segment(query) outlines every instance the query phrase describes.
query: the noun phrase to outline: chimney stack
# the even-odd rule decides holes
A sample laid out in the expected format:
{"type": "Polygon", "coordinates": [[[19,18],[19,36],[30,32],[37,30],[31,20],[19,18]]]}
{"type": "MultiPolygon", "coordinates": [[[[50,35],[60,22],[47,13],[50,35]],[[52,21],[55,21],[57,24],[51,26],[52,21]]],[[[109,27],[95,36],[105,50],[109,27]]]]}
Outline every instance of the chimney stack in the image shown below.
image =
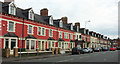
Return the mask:
{"type": "Polygon", "coordinates": [[[40,10],[40,15],[43,16],[48,16],[48,9],[46,8],[44,8],[40,10]]]}
{"type": "Polygon", "coordinates": [[[63,23],[66,24],[68,23],[68,18],[67,17],[63,17],[61,18],[63,23]]]}
{"type": "Polygon", "coordinates": [[[14,2],[14,0],[4,0],[4,2],[14,2]]]}
{"type": "Polygon", "coordinates": [[[76,21],[75,26],[78,26],[80,29],[80,24],[81,23],[77,22],[76,21]]]}

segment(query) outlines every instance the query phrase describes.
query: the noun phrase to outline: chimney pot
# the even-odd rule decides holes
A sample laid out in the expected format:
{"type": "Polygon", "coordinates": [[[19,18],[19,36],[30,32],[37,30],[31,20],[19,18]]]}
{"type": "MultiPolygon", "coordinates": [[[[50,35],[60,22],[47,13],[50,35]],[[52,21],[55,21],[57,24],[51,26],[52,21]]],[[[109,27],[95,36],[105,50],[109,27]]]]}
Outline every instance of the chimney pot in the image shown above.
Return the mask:
{"type": "Polygon", "coordinates": [[[4,2],[14,2],[14,0],[4,0],[4,2]]]}
{"type": "Polygon", "coordinates": [[[68,18],[67,17],[63,17],[61,18],[64,24],[67,24],[68,22],[68,18]]]}
{"type": "Polygon", "coordinates": [[[46,8],[44,8],[40,10],[40,15],[43,16],[48,16],[48,9],[46,8]]]}
{"type": "Polygon", "coordinates": [[[75,26],[78,26],[80,29],[80,24],[81,23],[77,22],[76,21],[75,26]]]}

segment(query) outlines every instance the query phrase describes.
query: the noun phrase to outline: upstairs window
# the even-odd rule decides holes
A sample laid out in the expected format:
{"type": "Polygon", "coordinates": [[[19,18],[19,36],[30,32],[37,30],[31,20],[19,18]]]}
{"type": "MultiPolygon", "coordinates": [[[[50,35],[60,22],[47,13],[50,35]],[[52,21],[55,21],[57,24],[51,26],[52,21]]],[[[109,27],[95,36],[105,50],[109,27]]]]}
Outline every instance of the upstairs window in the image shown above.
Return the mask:
{"type": "Polygon", "coordinates": [[[62,32],[59,32],[59,38],[62,38],[62,32]]]}
{"type": "Polygon", "coordinates": [[[9,4],[9,14],[16,15],[16,7],[14,3],[13,2],[9,4]]]}
{"type": "Polygon", "coordinates": [[[28,34],[33,34],[33,26],[32,25],[28,25],[28,34]]]}
{"type": "Polygon", "coordinates": [[[53,25],[53,17],[51,16],[49,20],[49,24],[52,25],[53,25]]]}
{"type": "Polygon", "coordinates": [[[71,30],[73,30],[73,25],[71,23],[71,30]]]}
{"type": "Polygon", "coordinates": [[[29,18],[30,20],[34,20],[34,13],[32,9],[29,11],[29,18]]]}
{"type": "Polygon", "coordinates": [[[49,31],[49,36],[52,37],[53,35],[53,30],[51,28],[49,31]]]}
{"type": "Polygon", "coordinates": [[[78,39],[77,36],[76,32],[75,35],[75,39],[78,39]]]}
{"type": "Polygon", "coordinates": [[[38,27],[38,35],[41,35],[41,27],[38,27]]]}
{"type": "Polygon", "coordinates": [[[73,34],[71,32],[71,40],[73,40],[73,34]]]}
{"type": "Polygon", "coordinates": [[[60,21],[60,24],[59,24],[61,28],[63,27],[63,23],[64,22],[60,21]]]}
{"type": "Polygon", "coordinates": [[[77,26],[77,32],[79,32],[79,26],[77,26]]]}
{"type": "Polygon", "coordinates": [[[66,33],[64,33],[64,38],[67,39],[66,33]]]}
{"type": "Polygon", "coordinates": [[[69,33],[67,33],[67,39],[69,39],[69,33]]]}
{"type": "Polygon", "coordinates": [[[42,28],[42,35],[45,36],[45,28],[42,28]]]}
{"type": "Polygon", "coordinates": [[[11,32],[15,32],[15,23],[11,21],[9,21],[8,26],[8,31],[11,32]]]}

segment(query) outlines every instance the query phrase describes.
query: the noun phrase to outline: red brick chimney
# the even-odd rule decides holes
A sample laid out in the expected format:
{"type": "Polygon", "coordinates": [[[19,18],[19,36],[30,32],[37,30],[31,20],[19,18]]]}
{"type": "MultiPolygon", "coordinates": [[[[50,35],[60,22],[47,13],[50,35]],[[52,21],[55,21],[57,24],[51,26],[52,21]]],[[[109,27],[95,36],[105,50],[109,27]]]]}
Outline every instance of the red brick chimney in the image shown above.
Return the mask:
{"type": "Polygon", "coordinates": [[[4,0],[4,2],[14,2],[14,0],[4,0]]]}
{"type": "Polygon", "coordinates": [[[79,26],[80,29],[80,24],[81,23],[77,22],[76,21],[75,26],[79,26]]]}
{"type": "Polygon", "coordinates": [[[68,18],[67,17],[63,17],[61,18],[64,24],[67,24],[68,22],[68,18]]]}
{"type": "Polygon", "coordinates": [[[46,8],[44,8],[40,10],[40,15],[43,16],[48,16],[48,9],[46,8]]]}

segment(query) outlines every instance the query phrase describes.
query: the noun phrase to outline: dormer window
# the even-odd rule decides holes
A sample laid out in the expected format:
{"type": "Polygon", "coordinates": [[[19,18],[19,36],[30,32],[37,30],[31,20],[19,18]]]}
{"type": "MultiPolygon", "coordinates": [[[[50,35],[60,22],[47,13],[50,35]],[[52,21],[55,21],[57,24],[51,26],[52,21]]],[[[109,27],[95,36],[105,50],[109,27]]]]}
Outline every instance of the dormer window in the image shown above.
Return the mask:
{"type": "Polygon", "coordinates": [[[12,1],[9,5],[9,14],[16,15],[16,7],[14,3],[12,1]]]}
{"type": "Polygon", "coordinates": [[[34,20],[34,13],[32,9],[29,11],[29,18],[30,20],[34,20]]]}
{"type": "Polygon", "coordinates": [[[77,26],[77,32],[79,32],[79,26],[77,26]]]}
{"type": "Polygon", "coordinates": [[[53,25],[53,17],[51,16],[49,20],[49,24],[52,25],[53,25]]]}
{"type": "Polygon", "coordinates": [[[71,23],[71,30],[73,30],[73,25],[71,23]]]}
{"type": "Polygon", "coordinates": [[[59,24],[61,28],[62,26],[63,28],[63,22],[61,20],[59,24]]]}

